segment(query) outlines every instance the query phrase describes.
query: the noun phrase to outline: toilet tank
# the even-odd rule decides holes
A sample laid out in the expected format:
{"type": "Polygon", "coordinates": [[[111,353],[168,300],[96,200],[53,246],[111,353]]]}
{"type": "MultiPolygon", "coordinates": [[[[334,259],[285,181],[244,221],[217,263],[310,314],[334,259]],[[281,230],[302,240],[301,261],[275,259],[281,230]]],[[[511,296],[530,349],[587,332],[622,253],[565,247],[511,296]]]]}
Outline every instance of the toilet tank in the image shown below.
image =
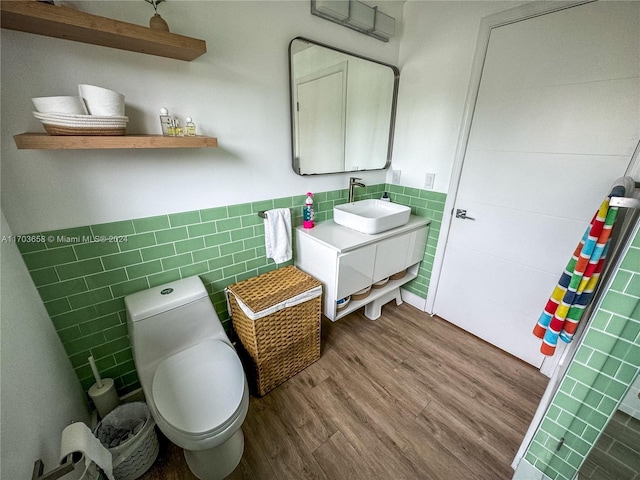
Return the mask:
{"type": "Polygon", "coordinates": [[[124,298],[127,317],[127,322],[131,345],[137,370],[151,368],[165,358],[207,339],[215,338],[230,344],[229,340],[210,300],[207,291],[199,277],[194,276],[159,286],[130,295],[124,298]]]}

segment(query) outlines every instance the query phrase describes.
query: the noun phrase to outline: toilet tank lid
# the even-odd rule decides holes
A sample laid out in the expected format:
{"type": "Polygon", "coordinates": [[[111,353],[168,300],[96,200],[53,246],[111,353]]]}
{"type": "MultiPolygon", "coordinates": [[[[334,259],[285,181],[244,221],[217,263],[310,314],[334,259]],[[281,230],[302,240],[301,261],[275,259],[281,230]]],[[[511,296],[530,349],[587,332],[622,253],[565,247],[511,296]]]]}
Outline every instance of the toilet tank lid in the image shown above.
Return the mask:
{"type": "Polygon", "coordinates": [[[129,295],[124,298],[127,314],[130,320],[135,322],[173,309],[200,299],[208,297],[208,294],[201,280],[197,275],[158,286],[129,295]]]}

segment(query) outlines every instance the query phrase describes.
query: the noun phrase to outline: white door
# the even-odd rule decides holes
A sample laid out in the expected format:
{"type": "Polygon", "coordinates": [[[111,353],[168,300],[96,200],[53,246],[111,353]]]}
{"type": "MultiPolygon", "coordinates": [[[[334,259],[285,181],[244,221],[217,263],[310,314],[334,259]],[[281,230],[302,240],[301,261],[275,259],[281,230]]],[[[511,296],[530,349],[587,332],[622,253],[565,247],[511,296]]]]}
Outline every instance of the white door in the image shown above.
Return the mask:
{"type": "Polygon", "coordinates": [[[345,144],[346,92],[346,63],[308,77],[299,81],[296,86],[296,97],[298,113],[297,139],[298,145],[300,174],[344,171],[345,144]]]}
{"type": "Polygon", "coordinates": [[[452,218],[434,305],[434,313],[539,368],[544,358],[539,351],[540,341],[531,332],[553,288],[599,204],[609,192],[612,182],[625,173],[640,133],[640,2],[594,2],[492,29],[454,207],[473,219],[452,218]]]}

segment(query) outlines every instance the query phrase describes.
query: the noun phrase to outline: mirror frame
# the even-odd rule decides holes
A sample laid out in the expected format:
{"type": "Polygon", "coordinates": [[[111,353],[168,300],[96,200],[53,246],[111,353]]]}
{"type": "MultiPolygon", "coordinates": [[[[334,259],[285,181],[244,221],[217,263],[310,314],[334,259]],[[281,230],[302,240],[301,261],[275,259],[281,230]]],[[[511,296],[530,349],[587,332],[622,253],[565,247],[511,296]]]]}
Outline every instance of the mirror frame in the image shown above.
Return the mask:
{"type": "Polygon", "coordinates": [[[323,175],[341,173],[357,172],[387,169],[390,165],[391,161],[395,128],[399,81],[400,71],[396,66],[356,54],[309,39],[305,37],[297,36],[290,41],[288,50],[289,72],[290,115],[291,129],[291,144],[292,166],[295,173],[300,176],[315,175],[323,175]],[[292,54],[292,49],[293,43],[297,40],[302,41],[341,53],[345,55],[377,64],[391,69],[394,76],[391,106],[389,131],[386,161],[383,167],[377,168],[354,170],[346,170],[332,172],[310,173],[300,173],[298,161],[296,157],[295,124],[294,91],[294,84],[292,54]]]}

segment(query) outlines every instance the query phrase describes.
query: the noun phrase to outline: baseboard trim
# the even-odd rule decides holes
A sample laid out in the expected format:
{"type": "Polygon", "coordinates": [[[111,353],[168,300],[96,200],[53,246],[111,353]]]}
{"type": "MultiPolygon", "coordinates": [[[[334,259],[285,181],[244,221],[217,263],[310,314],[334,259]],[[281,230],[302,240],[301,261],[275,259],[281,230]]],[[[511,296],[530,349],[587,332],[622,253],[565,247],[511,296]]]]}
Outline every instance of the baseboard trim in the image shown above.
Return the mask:
{"type": "Polygon", "coordinates": [[[426,300],[423,298],[405,289],[401,288],[401,296],[403,301],[416,308],[422,311],[425,311],[426,305],[426,300]]]}

